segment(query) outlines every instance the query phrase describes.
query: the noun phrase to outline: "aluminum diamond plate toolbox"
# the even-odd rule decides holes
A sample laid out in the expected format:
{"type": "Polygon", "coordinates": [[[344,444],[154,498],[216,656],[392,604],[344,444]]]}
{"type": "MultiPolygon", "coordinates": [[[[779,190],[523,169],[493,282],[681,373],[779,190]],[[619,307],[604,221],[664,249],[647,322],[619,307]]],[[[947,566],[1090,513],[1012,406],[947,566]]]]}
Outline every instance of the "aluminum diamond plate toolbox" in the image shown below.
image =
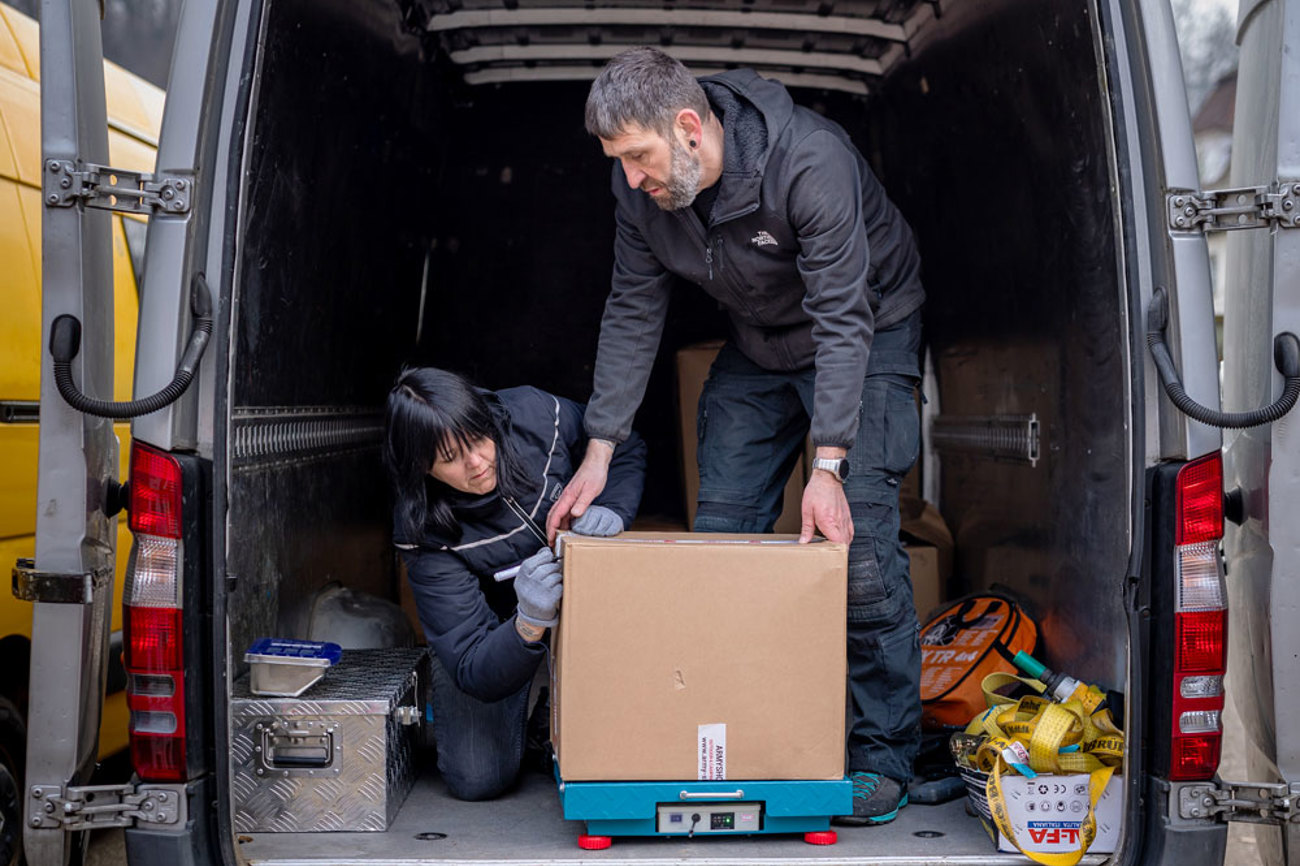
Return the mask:
{"type": "Polygon", "coordinates": [[[250,692],[247,674],[235,682],[232,692],[231,758],[235,829],[241,832],[386,831],[414,783],[415,755],[423,714],[420,709],[428,680],[429,653],[426,647],[370,650],[345,650],[341,662],[330,669],[325,678],[298,697],[257,697],[250,692]]]}

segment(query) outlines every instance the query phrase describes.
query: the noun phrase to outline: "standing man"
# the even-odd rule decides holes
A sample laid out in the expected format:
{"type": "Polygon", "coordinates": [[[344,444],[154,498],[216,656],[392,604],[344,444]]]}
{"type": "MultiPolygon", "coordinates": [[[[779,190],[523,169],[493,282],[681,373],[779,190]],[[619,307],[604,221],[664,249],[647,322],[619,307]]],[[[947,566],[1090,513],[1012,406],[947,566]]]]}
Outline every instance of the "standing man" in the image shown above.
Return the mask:
{"type": "Polygon", "coordinates": [[[905,803],[920,735],[920,653],[908,563],[899,541],[899,484],[919,451],[919,425],[913,393],[919,379],[921,267],[910,229],[842,128],[793,102],[785,88],[748,70],[730,71],[699,80],[677,61],[652,48],[635,48],[613,58],[591,86],[585,124],[613,160],[616,234],[612,287],[602,321],[592,397],[584,417],[589,443],[584,461],[549,514],[549,532],[580,516],[603,487],[614,446],[628,437],[658,348],[675,275],[697,283],[729,313],[731,335],[712,367],[699,404],[700,492],[695,531],[770,532],[779,513],[783,489],[810,427],[817,457],[802,499],[802,542],[819,530],[830,540],[848,543],[848,665],[852,718],[847,747],[855,810],[840,823],[875,824],[890,822],[905,803]]]}

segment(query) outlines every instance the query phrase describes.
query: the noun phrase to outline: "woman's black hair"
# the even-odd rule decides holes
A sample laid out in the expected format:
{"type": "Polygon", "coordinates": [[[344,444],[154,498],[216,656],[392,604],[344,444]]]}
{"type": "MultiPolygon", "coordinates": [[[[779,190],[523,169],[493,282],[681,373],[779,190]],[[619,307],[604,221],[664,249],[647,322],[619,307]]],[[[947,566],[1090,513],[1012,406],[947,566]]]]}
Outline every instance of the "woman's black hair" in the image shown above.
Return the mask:
{"type": "Polygon", "coordinates": [[[395,533],[398,540],[417,544],[428,530],[455,541],[462,533],[447,497],[453,490],[428,474],[440,452],[444,457],[485,437],[492,438],[496,446],[497,492],[519,499],[530,487],[512,438],[509,415],[496,401],[459,374],[431,367],[404,368],[387,398],[385,418],[384,460],[396,496],[395,533]]]}

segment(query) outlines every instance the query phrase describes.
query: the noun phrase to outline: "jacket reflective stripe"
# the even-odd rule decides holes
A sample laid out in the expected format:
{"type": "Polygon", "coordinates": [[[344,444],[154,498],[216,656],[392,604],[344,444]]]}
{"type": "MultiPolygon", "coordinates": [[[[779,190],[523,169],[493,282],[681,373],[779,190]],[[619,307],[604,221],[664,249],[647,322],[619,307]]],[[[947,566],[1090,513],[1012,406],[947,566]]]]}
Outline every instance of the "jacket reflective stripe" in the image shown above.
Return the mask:
{"type": "MultiPolygon", "coordinates": [[[[538,498],[529,514],[530,518],[535,516],[548,489],[547,476],[559,441],[560,403],[553,397],[555,408],[554,433],[551,445],[541,475],[541,490],[538,498]]],[[[521,522],[520,526],[507,533],[450,548],[445,546],[441,550],[461,551],[479,547],[506,539],[526,529],[521,522]]]]}

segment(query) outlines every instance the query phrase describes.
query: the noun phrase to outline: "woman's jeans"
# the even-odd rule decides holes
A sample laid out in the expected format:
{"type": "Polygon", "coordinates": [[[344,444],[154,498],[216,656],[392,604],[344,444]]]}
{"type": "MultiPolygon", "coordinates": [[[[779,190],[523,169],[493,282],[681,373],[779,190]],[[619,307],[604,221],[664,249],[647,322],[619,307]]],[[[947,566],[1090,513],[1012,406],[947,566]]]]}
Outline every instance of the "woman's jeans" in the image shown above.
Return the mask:
{"type": "Polygon", "coordinates": [[[513,784],[518,775],[524,747],[530,684],[525,684],[520,691],[496,702],[485,703],[461,691],[436,656],[433,660],[432,690],[433,728],[437,746],[437,762],[439,770],[452,795],[461,800],[484,800],[499,796],[513,784]]]}
{"type": "MultiPolygon", "coordinates": [[[[874,336],[861,395],[860,422],[855,442],[848,455],[852,472],[844,487],[855,527],[848,560],[847,654],[851,718],[847,746],[849,770],[874,771],[907,784],[920,740],[920,653],[908,558],[899,539],[899,484],[919,455],[920,433],[915,391],[919,378],[921,319],[919,310],[874,336]]],[[[769,533],[780,513],[784,486],[803,450],[813,405],[815,371],[773,372],[757,367],[728,342],[714,362],[700,399],[698,419],[700,486],[694,531],[769,533]]]]}

